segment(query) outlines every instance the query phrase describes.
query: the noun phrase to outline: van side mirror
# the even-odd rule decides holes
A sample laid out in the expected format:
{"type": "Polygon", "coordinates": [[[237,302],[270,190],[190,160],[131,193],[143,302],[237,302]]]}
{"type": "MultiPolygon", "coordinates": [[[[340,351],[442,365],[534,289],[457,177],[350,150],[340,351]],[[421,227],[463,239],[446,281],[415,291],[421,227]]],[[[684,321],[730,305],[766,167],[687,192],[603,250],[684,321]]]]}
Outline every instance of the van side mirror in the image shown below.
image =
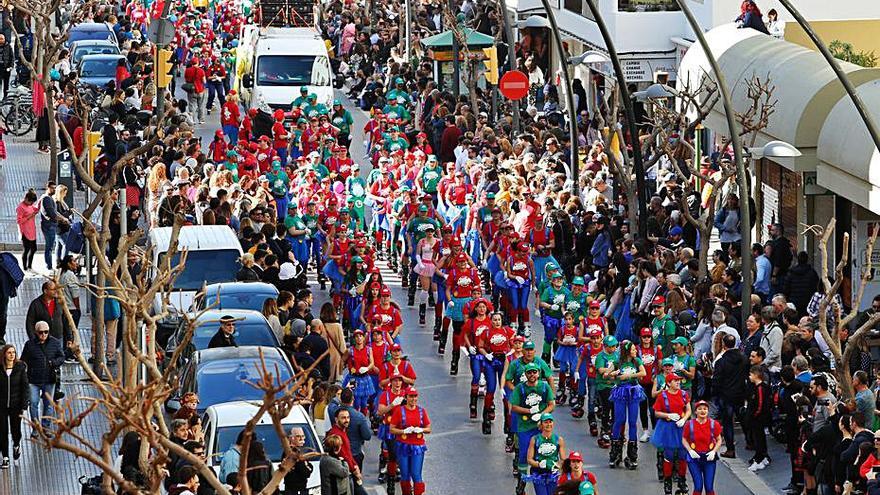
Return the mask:
{"type": "Polygon", "coordinates": [[[242,86],[246,88],[252,88],[253,84],[253,79],[251,75],[249,74],[245,74],[242,78],[242,86]]]}

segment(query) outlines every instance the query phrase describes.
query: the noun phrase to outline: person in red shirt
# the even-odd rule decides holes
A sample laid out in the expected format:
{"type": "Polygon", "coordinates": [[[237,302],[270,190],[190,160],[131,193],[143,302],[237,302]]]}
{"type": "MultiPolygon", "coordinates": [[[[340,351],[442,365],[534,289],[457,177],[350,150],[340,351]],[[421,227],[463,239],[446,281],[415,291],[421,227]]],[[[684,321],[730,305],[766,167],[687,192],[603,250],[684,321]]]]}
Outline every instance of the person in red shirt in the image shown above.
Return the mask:
{"type": "Polygon", "coordinates": [[[530,245],[523,240],[511,251],[510,256],[503,257],[501,263],[504,274],[503,281],[511,308],[510,319],[511,325],[518,321],[519,330],[524,332],[529,324],[530,316],[528,306],[528,300],[533,286],[535,266],[530,256],[530,245]]]}
{"type": "Polygon", "coordinates": [[[248,110],[244,117],[242,119],[240,127],[240,133],[244,139],[251,140],[255,138],[252,133],[253,131],[253,120],[257,115],[257,109],[253,108],[248,110]]]}
{"type": "Polygon", "coordinates": [[[709,405],[706,401],[700,400],[694,406],[696,417],[687,421],[683,429],[682,445],[688,454],[687,462],[693,483],[693,495],[700,495],[705,491],[705,495],[714,495],[714,480],[718,455],[722,442],[722,427],[718,422],[708,417],[709,405]]]}
{"type": "Polygon", "coordinates": [[[594,486],[597,482],[595,474],[589,471],[583,470],[583,458],[580,452],[574,451],[569,454],[568,458],[562,462],[560,476],[557,482],[557,486],[561,486],[573,481],[581,482],[588,481],[594,486]]]}
{"type": "Polygon", "coordinates": [[[400,469],[400,484],[402,495],[423,495],[425,491],[425,484],[422,477],[422,469],[426,450],[425,435],[431,434],[431,423],[426,410],[418,405],[418,392],[414,387],[410,387],[406,392],[405,404],[393,410],[390,426],[390,432],[396,436],[396,456],[400,469]]]}
{"type": "Polygon", "coordinates": [[[682,444],[683,426],[691,415],[691,409],[688,392],[681,390],[681,377],[674,373],[668,373],[666,377],[667,389],[659,394],[653,406],[658,421],[652,437],[652,443],[659,449],[663,450],[663,479],[665,495],[671,495],[673,491],[673,467],[677,458],[676,476],[679,493],[688,493],[686,476],[687,470],[686,454],[682,444]]]}
{"type": "Polygon", "coordinates": [[[223,132],[231,144],[238,143],[239,127],[241,123],[241,119],[238,102],[238,96],[235,90],[231,90],[221,108],[220,119],[223,132]]]}
{"type": "Polygon", "coordinates": [[[404,403],[405,398],[404,377],[399,374],[392,374],[388,380],[388,384],[378,397],[377,414],[382,421],[378,428],[377,435],[382,442],[379,464],[380,468],[379,483],[388,482],[387,492],[392,494],[397,470],[397,460],[395,454],[396,447],[395,436],[391,434],[390,427],[393,411],[404,403]],[[396,474],[387,477],[387,472],[396,474]]]}
{"type": "Polygon", "coordinates": [[[284,111],[281,109],[276,109],[274,113],[274,119],[275,121],[272,128],[273,138],[273,148],[281,160],[282,168],[286,167],[287,163],[289,143],[289,134],[284,124],[284,111]]]}
{"type": "Polygon", "coordinates": [[[218,101],[221,108],[225,103],[225,90],[223,83],[227,76],[227,72],[222,61],[218,58],[213,58],[206,71],[206,86],[208,91],[207,100],[207,112],[209,116],[212,110],[215,97],[218,101]]]}
{"type": "Polygon", "coordinates": [[[206,85],[206,75],[205,71],[200,65],[200,60],[195,56],[189,63],[187,68],[184,72],[184,78],[185,82],[191,84],[193,89],[187,93],[190,111],[195,121],[201,124],[205,123],[206,85]]]}
{"type": "MultiPolygon", "coordinates": [[[[660,367],[663,357],[661,347],[655,344],[652,335],[651,329],[646,327],[641,329],[640,334],[640,340],[638,348],[639,356],[642,360],[646,373],[639,381],[645,392],[647,400],[640,403],[640,416],[643,433],[641,441],[646,442],[650,439],[649,409],[652,408],[654,400],[652,394],[654,378],[661,371],[660,367]]],[[[656,419],[651,413],[650,418],[652,424],[656,424],[656,419]]]]}
{"type": "Polygon", "coordinates": [[[347,432],[350,422],[350,412],[344,408],[340,408],[337,412],[332,426],[326,433],[326,437],[333,435],[339,436],[342,441],[342,447],[339,453],[343,461],[347,464],[352,475],[356,478],[361,479],[362,477],[360,470],[351,450],[350,441],[347,432]]]}
{"type": "Polygon", "coordinates": [[[396,343],[390,346],[390,358],[382,363],[379,368],[379,383],[382,388],[387,388],[392,377],[399,376],[403,379],[405,385],[410,386],[414,385],[417,377],[415,370],[410,361],[403,358],[401,345],[396,343]]]}
{"type": "MultiPolygon", "coordinates": [[[[494,395],[498,384],[502,382],[503,371],[507,353],[511,350],[513,337],[517,334],[512,328],[503,325],[503,316],[499,311],[492,314],[490,327],[476,337],[476,352],[481,358],[481,370],[486,379],[486,390],[484,399],[483,418],[483,434],[491,434],[491,424],[495,417],[494,395]]],[[[505,414],[509,409],[505,404],[505,414]]]]}
{"type": "Polygon", "coordinates": [[[226,159],[227,143],[223,138],[224,136],[222,130],[216,130],[214,138],[209,145],[209,149],[213,162],[217,164],[223,163],[226,159]]]}
{"type": "Polygon", "coordinates": [[[586,326],[586,337],[587,343],[581,346],[578,360],[574,377],[578,385],[578,397],[576,403],[571,412],[573,418],[583,418],[585,401],[587,405],[590,434],[594,437],[598,436],[598,427],[595,414],[597,397],[596,381],[597,375],[595,364],[596,357],[603,349],[602,340],[605,334],[601,328],[595,325],[586,326]]]}
{"type": "Polygon", "coordinates": [[[270,148],[271,140],[272,139],[264,135],[259,138],[258,148],[256,155],[260,174],[264,174],[267,173],[271,166],[271,162],[275,152],[270,148]]]}
{"type": "Polygon", "coordinates": [[[349,373],[344,385],[354,384],[354,407],[366,415],[368,415],[369,403],[369,399],[374,395],[375,391],[370,373],[375,367],[371,350],[366,344],[366,338],[362,330],[358,329],[354,331],[354,344],[350,349],[347,366],[349,373]]]}

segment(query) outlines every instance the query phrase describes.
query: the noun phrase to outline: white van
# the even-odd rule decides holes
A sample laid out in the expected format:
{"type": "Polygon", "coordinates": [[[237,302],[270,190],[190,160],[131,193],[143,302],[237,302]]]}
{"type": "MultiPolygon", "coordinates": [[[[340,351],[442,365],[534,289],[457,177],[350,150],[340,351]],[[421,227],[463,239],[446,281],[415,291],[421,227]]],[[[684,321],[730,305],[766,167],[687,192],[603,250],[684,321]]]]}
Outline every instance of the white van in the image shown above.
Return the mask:
{"type": "MultiPolygon", "coordinates": [[[[223,454],[232,446],[247,422],[255,416],[259,409],[259,404],[245,401],[238,401],[212,405],[206,411],[203,417],[203,426],[205,435],[206,451],[209,466],[219,475],[220,467],[223,454]]],[[[267,456],[273,462],[273,466],[276,470],[283,457],[283,449],[270,417],[267,412],[261,417],[254,430],[254,439],[263,443],[267,456]]],[[[293,407],[287,417],[282,421],[283,429],[288,434],[293,427],[301,427],[305,435],[305,447],[314,452],[323,453],[322,447],[310,418],[302,406],[297,405],[293,407]]],[[[311,461],[313,469],[308,481],[307,487],[309,495],[321,495],[320,460],[316,459],[311,461]]],[[[283,491],[284,487],[283,481],[279,488],[283,491]]]]}
{"type": "Polygon", "coordinates": [[[306,86],[309,92],[317,95],[317,102],[331,108],[333,96],[333,73],[326,44],[314,28],[287,28],[271,27],[263,28],[250,25],[243,28],[241,40],[237,53],[237,65],[238,85],[244,106],[248,108],[260,108],[264,103],[273,110],[280,108],[289,112],[293,100],[300,95],[300,88],[306,86]]]}
{"type": "MultiPolygon", "coordinates": [[[[169,316],[161,321],[157,330],[157,341],[162,347],[179,323],[180,316],[190,308],[196,294],[204,285],[217,283],[234,281],[240,268],[241,246],[234,230],[226,226],[181,226],[178,238],[177,252],[171,261],[171,267],[178,265],[182,250],[187,252],[185,266],[170,289],[170,298],[169,316]]],[[[149,244],[152,249],[152,264],[150,278],[154,278],[170,247],[172,227],[160,227],[151,229],[148,236],[149,244]]],[[[158,312],[161,308],[161,294],[157,294],[154,304],[154,311],[158,312]]]]}

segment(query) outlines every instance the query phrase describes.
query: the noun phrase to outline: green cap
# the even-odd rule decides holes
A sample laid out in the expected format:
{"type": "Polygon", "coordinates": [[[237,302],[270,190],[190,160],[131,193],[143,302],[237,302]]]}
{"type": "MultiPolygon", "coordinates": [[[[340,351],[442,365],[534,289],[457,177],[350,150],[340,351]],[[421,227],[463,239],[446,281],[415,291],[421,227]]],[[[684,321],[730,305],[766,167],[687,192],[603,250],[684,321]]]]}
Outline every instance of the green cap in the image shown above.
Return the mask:
{"type": "Polygon", "coordinates": [[[423,204],[419,206],[418,211],[421,212],[426,212],[428,211],[428,207],[425,205],[423,204]]]}
{"type": "Polygon", "coordinates": [[[582,276],[575,276],[572,281],[572,285],[577,286],[584,286],[585,282],[582,276]]]}
{"type": "Polygon", "coordinates": [[[361,263],[364,261],[362,257],[357,255],[353,257],[352,258],[352,262],[355,263],[361,263]]]}
{"type": "Polygon", "coordinates": [[[539,367],[536,363],[532,362],[525,365],[524,370],[524,372],[535,371],[540,371],[539,367]]]}
{"type": "Polygon", "coordinates": [[[588,481],[583,481],[578,488],[578,495],[595,495],[595,490],[593,484],[588,481]]]}
{"type": "Polygon", "coordinates": [[[672,340],[672,343],[677,344],[684,346],[688,345],[688,339],[682,336],[679,336],[672,340]]]}
{"type": "Polygon", "coordinates": [[[535,348],[535,343],[531,341],[524,342],[523,349],[527,349],[534,350],[535,348]]]}
{"type": "Polygon", "coordinates": [[[564,278],[562,273],[556,272],[550,277],[553,279],[564,278]]]}
{"type": "Polygon", "coordinates": [[[404,83],[404,79],[400,77],[397,77],[395,80],[395,84],[402,84],[404,83]]]}
{"type": "Polygon", "coordinates": [[[540,420],[541,422],[546,421],[554,421],[553,415],[550,413],[543,413],[540,418],[540,420]]]}
{"type": "Polygon", "coordinates": [[[297,119],[297,124],[307,124],[308,122],[308,120],[302,117],[301,117],[297,119]]]}
{"type": "Polygon", "coordinates": [[[674,360],[670,357],[666,357],[668,358],[663,358],[661,362],[661,366],[665,366],[669,365],[670,366],[674,366],[674,360]]]}
{"type": "Polygon", "coordinates": [[[341,101],[338,99],[334,99],[333,102],[333,106],[337,106],[342,105],[341,101]]]}
{"type": "Polygon", "coordinates": [[[614,347],[618,345],[618,341],[616,337],[611,335],[609,335],[604,338],[603,342],[604,346],[609,347],[614,347]]]}
{"type": "Polygon", "coordinates": [[[405,184],[401,186],[400,189],[401,192],[408,192],[410,191],[410,187],[407,185],[405,184]]]}
{"type": "Polygon", "coordinates": [[[488,198],[486,199],[495,199],[496,196],[494,192],[489,192],[486,197],[488,198]]]}
{"type": "Polygon", "coordinates": [[[317,94],[313,93],[310,93],[307,98],[311,100],[312,99],[317,99],[317,94]]]}
{"type": "Polygon", "coordinates": [[[308,88],[307,86],[303,86],[300,88],[300,92],[303,93],[308,93],[308,88]]]}
{"type": "Polygon", "coordinates": [[[349,208],[345,207],[343,207],[338,211],[341,213],[350,213],[350,212],[349,208]]]}

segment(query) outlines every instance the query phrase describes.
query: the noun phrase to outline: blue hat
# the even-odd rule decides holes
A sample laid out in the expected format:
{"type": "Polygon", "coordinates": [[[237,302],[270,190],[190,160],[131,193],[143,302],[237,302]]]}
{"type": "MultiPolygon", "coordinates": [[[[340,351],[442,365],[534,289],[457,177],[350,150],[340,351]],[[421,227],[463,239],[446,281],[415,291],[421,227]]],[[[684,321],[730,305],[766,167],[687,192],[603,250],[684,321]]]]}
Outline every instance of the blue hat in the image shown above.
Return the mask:
{"type": "Polygon", "coordinates": [[[681,227],[679,226],[674,226],[676,227],[672,227],[669,231],[669,236],[671,236],[682,235],[683,231],[681,227]]]}

